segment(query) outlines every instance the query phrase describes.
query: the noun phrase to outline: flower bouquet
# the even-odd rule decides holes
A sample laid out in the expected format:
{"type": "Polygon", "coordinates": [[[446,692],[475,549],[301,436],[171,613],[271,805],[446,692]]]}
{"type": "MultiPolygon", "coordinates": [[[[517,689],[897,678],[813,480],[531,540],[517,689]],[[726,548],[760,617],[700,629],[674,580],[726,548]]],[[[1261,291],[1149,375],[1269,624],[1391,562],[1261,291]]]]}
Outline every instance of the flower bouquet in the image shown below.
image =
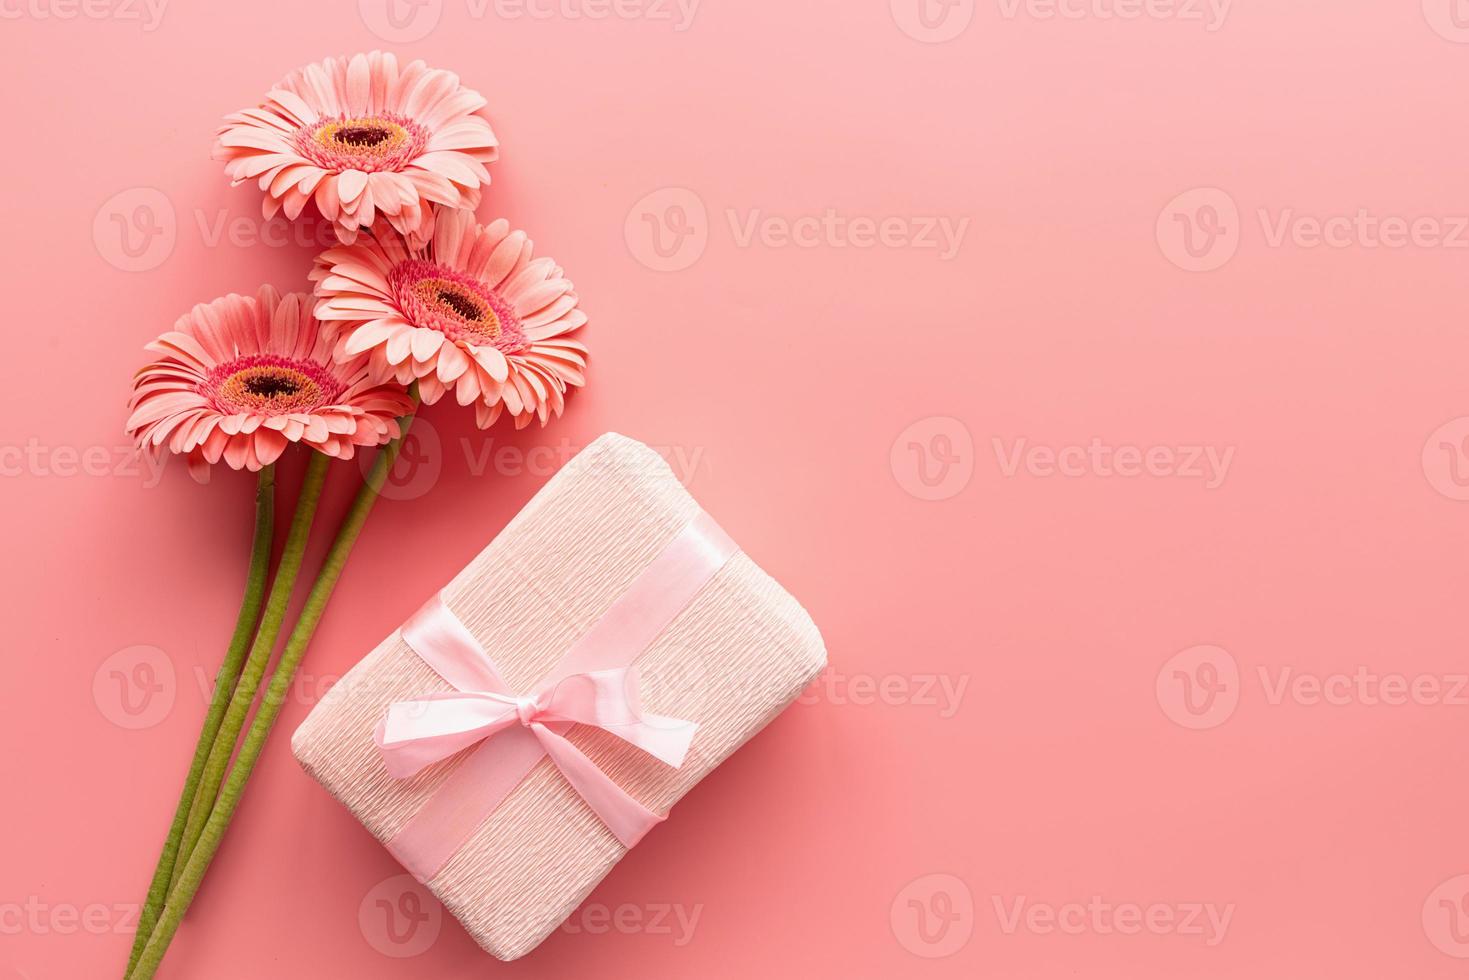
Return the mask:
{"type": "Polygon", "coordinates": [[[295,220],[311,207],[334,226],[338,243],[318,256],[306,280],[312,290],[282,294],[269,286],[199,304],[147,347],[156,357],[137,373],[127,428],[144,452],[181,455],[201,481],[218,465],[257,473],[254,535],[238,619],[221,663],[195,751],[144,903],[125,979],[153,978],[222,840],[292,681],[419,406],[437,402],[449,392],[486,428],[507,414],[517,429],[561,415],[567,390],[583,385],[587,348],[569,335],[587,321],[571,283],[552,259],[535,256],[530,238],[501,219],[482,226],[473,215],[499,149],[481,97],[451,73],[375,51],[309,65],[286,76],[258,105],[227,116],[213,151],[235,183],[254,180],[264,193],[263,214],[295,220]],[[285,623],[332,460],[351,460],[360,447],[378,454],[343,516],[293,626],[285,623]],[[310,454],[279,558],[271,569],[276,519],[274,465],[295,444],[310,454]]]}

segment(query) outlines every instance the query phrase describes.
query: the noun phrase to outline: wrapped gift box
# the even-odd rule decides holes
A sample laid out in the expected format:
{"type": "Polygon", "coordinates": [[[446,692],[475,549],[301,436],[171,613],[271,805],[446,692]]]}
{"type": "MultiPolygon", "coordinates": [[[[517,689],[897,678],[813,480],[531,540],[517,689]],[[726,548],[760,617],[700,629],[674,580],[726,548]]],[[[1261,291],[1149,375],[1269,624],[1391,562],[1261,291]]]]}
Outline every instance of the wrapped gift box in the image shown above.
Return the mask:
{"type": "MultiPolygon", "coordinates": [[[[391,706],[422,702],[428,693],[453,697],[456,688],[403,638],[413,621],[381,642],[328,693],[294,734],[293,749],[303,767],[397,855],[488,952],[507,961],[529,952],[572,913],[629,848],[518,724],[405,777],[389,773],[379,741],[391,706]],[[472,800],[486,778],[478,767],[527,751],[528,772],[485,800],[472,800]]],[[[479,555],[438,594],[444,608],[488,655],[509,695],[525,695],[553,680],[565,657],[613,619],[639,613],[692,529],[710,521],[656,452],[628,438],[608,433],[571,460],[479,555]]],[[[666,764],[597,726],[564,723],[551,726],[638,804],[659,816],[794,700],[826,664],[822,639],[803,607],[730,542],[728,555],[658,622],[648,624],[649,640],[633,657],[642,711],[698,724],[681,766],[666,764]]]]}

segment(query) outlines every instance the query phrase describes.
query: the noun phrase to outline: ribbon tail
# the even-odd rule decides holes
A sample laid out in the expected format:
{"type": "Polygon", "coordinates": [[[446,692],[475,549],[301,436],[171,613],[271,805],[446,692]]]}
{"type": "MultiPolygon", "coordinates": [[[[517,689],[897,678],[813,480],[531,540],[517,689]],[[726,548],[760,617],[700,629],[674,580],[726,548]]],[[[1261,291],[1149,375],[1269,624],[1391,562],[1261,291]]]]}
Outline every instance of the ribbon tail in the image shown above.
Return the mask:
{"type": "Polygon", "coordinates": [[[601,725],[604,730],[626,741],[675,769],[682,766],[698,727],[696,723],[672,717],[643,713],[637,723],[622,725],[601,725]]]}
{"type": "Polygon", "coordinates": [[[530,726],[542,746],[570,784],[625,848],[633,848],[651,828],[666,819],[645,807],[622,789],[570,741],[552,731],[543,724],[537,723],[530,726]]]}

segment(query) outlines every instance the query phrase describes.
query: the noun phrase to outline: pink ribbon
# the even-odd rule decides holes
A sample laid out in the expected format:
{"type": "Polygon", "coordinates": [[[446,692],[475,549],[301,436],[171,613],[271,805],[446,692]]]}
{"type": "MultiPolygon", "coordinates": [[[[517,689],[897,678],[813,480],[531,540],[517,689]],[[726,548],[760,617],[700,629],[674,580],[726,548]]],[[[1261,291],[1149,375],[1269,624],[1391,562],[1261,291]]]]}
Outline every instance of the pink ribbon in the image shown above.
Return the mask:
{"type": "Polygon", "coordinates": [[[402,779],[481,743],[387,846],[418,880],[427,882],[546,755],[624,847],[631,848],[663,818],[631,797],[563,735],[574,723],[597,726],[675,768],[683,765],[697,724],[641,711],[635,661],[738,549],[712,519],[701,513],[691,520],[590,629],[576,642],[530,694],[511,694],[487,653],[438,595],[429,600],[400,630],[405,642],[456,690],[392,704],[373,734],[388,772],[402,779]]]}
{"type": "MultiPolygon", "coordinates": [[[[547,722],[571,722],[598,726],[676,768],[681,767],[697,725],[680,719],[642,713],[638,700],[636,667],[571,674],[525,698],[489,691],[472,691],[428,695],[419,700],[393,703],[376,731],[376,741],[391,776],[405,779],[477,742],[517,724],[528,727],[565,771],[567,758],[578,760],[570,768],[582,771],[591,764],[581,752],[546,726],[547,722]]],[[[440,599],[435,615],[450,615],[440,599]]]]}

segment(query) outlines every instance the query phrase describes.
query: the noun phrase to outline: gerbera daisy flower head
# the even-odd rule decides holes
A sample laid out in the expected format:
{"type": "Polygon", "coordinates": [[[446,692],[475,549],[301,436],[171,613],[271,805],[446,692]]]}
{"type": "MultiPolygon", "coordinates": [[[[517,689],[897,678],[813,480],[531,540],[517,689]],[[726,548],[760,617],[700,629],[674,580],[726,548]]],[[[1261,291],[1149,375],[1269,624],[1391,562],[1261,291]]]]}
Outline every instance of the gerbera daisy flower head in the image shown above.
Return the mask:
{"type": "Polygon", "coordinates": [[[227,116],[213,151],[235,184],[254,179],[265,193],[263,212],[267,220],[282,210],[293,221],[311,201],[335,227],[339,240],[350,243],[379,217],[419,245],[432,233],[435,205],[475,208],[490,178],[485,165],[498,157],[497,141],[483,113],[486,99],[461,85],[457,75],[414,61],[401,70],[394,54],[375,51],[311,64],[292,72],[268,92],[262,105],[227,116]]]}
{"type": "Polygon", "coordinates": [[[336,338],[335,355],[340,360],[367,355],[373,377],[417,384],[422,401],[431,404],[452,389],[460,405],[476,404],[478,425],[488,428],[504,411],[520,429],[536,418],[543,424],[563,411],[566,389],[583,385],[587,348],[567,335],[587,322],[572,284],[550,257],[534,258],[531,239],[501,219],[481,227],[470,210],[440,213],[431,241],[417,249],[390,232],[330,249],[319,255],[311,274],[318,300],[315,312],[336,338]]]}
{"type": "Polygon", "coordinates": [[[254,296],[232,294],[195,307],[146,348],[160,356],[136,374],[127,429],[141,449],[160,457],[167,451],[185,456],[195,478],[207,478],[209,466],[222,460],[232,468],[255,471],[276,461],[290,443],[299,442],[332,457],[352,458],[356,446],[382,445],[399,435],[398,417],[412,411],[412,401],[402,386],[372,382],[365,357],[338,363],[331,355],[330,341],[311,312],[311,297],[303,292],[282,295],[267,285],[254,296]]]}

